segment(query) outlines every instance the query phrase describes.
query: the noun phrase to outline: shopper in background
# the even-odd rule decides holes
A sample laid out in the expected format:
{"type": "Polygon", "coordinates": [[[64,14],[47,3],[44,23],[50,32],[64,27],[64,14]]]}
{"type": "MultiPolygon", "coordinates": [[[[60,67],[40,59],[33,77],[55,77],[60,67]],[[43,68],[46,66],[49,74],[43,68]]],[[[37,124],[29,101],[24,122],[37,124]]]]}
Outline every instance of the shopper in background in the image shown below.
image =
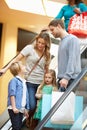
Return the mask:
{"type": "Polygon", "coordinates": [[[60,11],[55,18],[55,19],[59,19],[60,17],[60,19],[64,17],[64,22],[66,31],[68,31],[68,25],[71,17],[76,14],[81,14],[79,13],[87,11],[87,7],[83,2],[82,0],[67,0],[68,2],[68,4],[62,7],[60,11]]]}
{"type": "Polygon", "coordinates": [[[71,34],[68,34],[68,33],[65,29],[63,20],[59,19],[55,19],[51,21],[48,26],[52,34],[55,38],[60,38],[61,40],[59,44],[58,55],[58,80],[59,78],[58,82],[58,86],[61,91],[65,91],[67,88],[78,75],[81,71],[81,65],[80,50],[80,46],[79,39],[75,36],[71,34]]]}

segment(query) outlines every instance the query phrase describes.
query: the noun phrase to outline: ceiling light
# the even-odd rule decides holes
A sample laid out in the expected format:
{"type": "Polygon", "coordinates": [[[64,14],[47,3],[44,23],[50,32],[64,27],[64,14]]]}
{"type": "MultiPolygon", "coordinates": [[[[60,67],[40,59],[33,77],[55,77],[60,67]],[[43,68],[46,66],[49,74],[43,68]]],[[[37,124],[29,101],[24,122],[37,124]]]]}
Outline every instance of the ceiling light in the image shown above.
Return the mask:
{"type": "Polygon", "coordinates": [[[10,9],[12,9],[26,12],[42,15],[46,15],[50,17],[55,17],[61,8],[64,4],[62,3],[57,2],[50,0],[52,1],[48,0],[5,0],[6,3],[10,9]]]}

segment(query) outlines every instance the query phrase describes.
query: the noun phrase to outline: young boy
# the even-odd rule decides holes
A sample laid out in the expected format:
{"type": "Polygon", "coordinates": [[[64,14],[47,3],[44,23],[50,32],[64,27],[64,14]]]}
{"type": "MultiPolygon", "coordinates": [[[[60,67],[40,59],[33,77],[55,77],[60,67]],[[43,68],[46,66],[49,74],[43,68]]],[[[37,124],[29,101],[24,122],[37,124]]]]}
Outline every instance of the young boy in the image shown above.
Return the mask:
{"type": "Polygon", "coordinates": [[[25,75],[26,71],[24,64],[23,66],[21,62],[16,62],[12,64],[10,68],[10,71],[13,75],[14,76],[10,81],[8,85],[8,102],[7,104],[8,108],[8,112],[11,120],[12,126],[12,130],[20,130],[22,126],[23,113],[26,117],[27,118],[28,118],[29,102],[26,84],[26,82],[24,78],[24,73],[25,75]]]}

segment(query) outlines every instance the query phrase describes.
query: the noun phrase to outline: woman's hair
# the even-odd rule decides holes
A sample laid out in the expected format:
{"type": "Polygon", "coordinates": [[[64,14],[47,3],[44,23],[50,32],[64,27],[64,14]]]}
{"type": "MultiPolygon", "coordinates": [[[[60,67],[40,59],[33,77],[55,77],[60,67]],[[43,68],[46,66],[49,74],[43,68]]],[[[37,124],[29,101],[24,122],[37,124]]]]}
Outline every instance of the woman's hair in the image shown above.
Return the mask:
{"type": "MultiPolygon", "coordinates": [[[[83,0],[75,0],[75,3],[74,4],[78,5],[79,3],[83,3],[83,0]]],[[[69,5],[71,2],[71,0],[67,0],[68,2],[69,5]]]]}
{"type": "Polygon", "coordinates": [[[19,73],[21,69],[20,64],[22,63],[18,62],[14,62],[16,63],[12,63],[12,65],[10,67],[10,71],[13,75],[14,76],[18,75],[18,73],[19,73]]]}
{"type": "MultiPolygon", "coordinates": [[[[57,87],[56,77],[56,73],[55,70],[51,69],[49,69],[44,75],[44,79],[45,79],[45,75],[49,73],[50,75],[51,73],[52,79],[52,85],[54,88],[55,91],[57,87]]],[[[43,80],[43,83],[40,85],[41,89],[42,89],[45,84],[45,80],[43,80]]]]}
{"type": "Polygon", "coordinates": [[[75,0],[75,3],[76,5],[80,3],[84,3],[83,2],[82,0],[75,0]]]}
{"type": "Polygon", "coordinates": [[[49,24],[48,26],[50,27],[51,26],[57,27],[59,23],[59,25],[64,29],[65,29],[64,23],[62,19],[53,19],[49,24]]]}
{"type": "MultiPolygon", "coordinates": [[[[42,32],[37,36],[36,37],[36,42],[37,42],[39,38],[45,39],[44,40],[46,44],[44,52],[44,56],[46,60],[46,64],[47,62],[49,65],[51,55],[50,54],[51,40],[51,39],[48,33],[46,32],[42,32]]],[[[36,49],[36,44],[35,47],[36,49]]]]}

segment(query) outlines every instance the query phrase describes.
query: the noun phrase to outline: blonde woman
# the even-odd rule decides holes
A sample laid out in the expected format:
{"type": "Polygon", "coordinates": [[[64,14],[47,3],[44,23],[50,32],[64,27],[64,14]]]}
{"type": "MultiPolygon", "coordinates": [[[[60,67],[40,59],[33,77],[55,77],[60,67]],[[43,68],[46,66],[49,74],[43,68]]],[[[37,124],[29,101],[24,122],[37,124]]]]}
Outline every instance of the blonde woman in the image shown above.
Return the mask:
{"type": "Polygon", "coordinates": [[[26,61],[26,69],[29,71],[27,72],[31,71],[32,67],[34,66],[41,56],[42,56],[42,57],[37,65],[29,76],[27,76],[27,85],[29,96],[29,103],[30,107],[29,118],[29,123],[34,113],[36,107],[37,101],[35,95],[36,92],[38,87],[41,83],[43,79],[44,75],[44,71],[45,73],[48,69],[50,61],[50,50],[51,42],[49,34],[45,32],[41,32],[36,38],[35,42],[34,43],[34,44],[27,45],[26,47],[22,49],[22,50],[17,57],[12,60],[6,67],[0,70],[0,73],[4,73],[8,70],[12,63],[14,63],[21,60],[25,57],[26,61]]]}

